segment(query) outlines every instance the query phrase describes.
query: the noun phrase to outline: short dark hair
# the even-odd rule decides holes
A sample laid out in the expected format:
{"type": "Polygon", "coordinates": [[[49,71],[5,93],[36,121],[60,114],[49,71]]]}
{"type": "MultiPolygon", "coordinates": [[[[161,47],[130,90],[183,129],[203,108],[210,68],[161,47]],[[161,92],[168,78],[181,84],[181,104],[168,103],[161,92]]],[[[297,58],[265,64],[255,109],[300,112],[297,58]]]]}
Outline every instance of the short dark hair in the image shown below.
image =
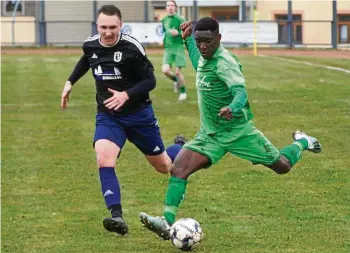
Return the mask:
{"type": "Polygon", "coordinates": [[[117,15],[120,20],[122,19],[122,17],[120,9],[114,5],[104,5],[99,8],[101,9],[99,9],[97,14],[100,15],[102,13],[109,16],[117,15]]]}
{"type": "Polygon", "coordinates": [[[210,31],[212,32],[217,31],[218,33],[219,29],[219,23],[214,19],[210,17],[203,17],[205,18],[201,18],[197,23],[195,27],[195,31],[211,30],[210,31]]]}

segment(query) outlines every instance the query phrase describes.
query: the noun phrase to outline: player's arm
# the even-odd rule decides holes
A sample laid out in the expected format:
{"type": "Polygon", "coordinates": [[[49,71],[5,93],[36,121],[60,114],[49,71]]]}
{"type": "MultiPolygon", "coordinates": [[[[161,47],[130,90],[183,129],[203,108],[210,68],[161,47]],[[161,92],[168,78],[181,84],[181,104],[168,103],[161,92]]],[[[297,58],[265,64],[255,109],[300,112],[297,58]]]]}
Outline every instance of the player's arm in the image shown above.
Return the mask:
{"type": "Polygon", "coordinates": [[[232,93],[234,98],[233,100],[229,105],[230,108],[232,112],[233,116],[237,116],[243,112],[241,111],[247,103],[248,102],[248,98],[245,86],[243,85],[239,85],[235,84],[237,85],[232,85],[230,86],[230,90],[232,93]]]}
{"type": "Polygon", "coordinates": [[[177,29],[175,29],[177,33],[176,36],[174,33],[174,36],[178,37],[182,37],[181,23],[182,24],[187,21],[181,16],[177,16],[178,22],[179,20],[180,25],[175,28],[177,29]]]}
{"type": "Polygon", "coordinates": [[[115,90],[108,88],[108,91],[112,93],[114,95],[113,96],[105,100],[104,103],[107,108],[112,110],[112,109],[116,111],[124,105],[126,101],[130,99],[131,98],[136,98],[141,95],[146,94],[147,94],[154,88],[156,84],[156,80],[152,70],[152,74],[151,72],[137,83],[131,88],[125,91],[119,92],[115,90]]]}
{"type": "Polygon", "coordinates": [[[67,107],[67,102],[69,102],[69,95],[72,89],[73,84],[81,78],[89,69],[90,68],[89,63],[85,55],[85,53],[80,59],[76,65],[73,71],[66,82],[63,89],[61,97],[61,108],[64,109],[67,107]]]}
{"type": "Polygon", "coordinates": [[[187,50],[188,50],[190,59],[193,66],[195,70],[196,71],[197,71],[198,63],[200,57],[200,53],[198,49],[192,36],[192,35],[185,39],[185,43],[187,50]]]}
{"type": "Polygon", "coordinates": [[[232,59],[228,60],[229,59],[224,59],[219,62],[217,69],[217,74],[220,80],[226,83],[233,96],[232,102],[226,107],[222,108],[219,114],[227,119],[234,117],[238,117],[242,116],[242,110],[248,102],[248,96],[246,90],[244,77],[240,69],[239,64],[232,59]]]}
{"type": "Polygon", "coordinates": [[[195,70],[197,70],[199,58],[200,58],[200,53],[196,45],[192,35],[192,21],[187,21],[180,25],[180,27],[182,31],[182,38],[184,39],[187,50],[188,50],[190,59],[193,66],[195,70]]]}
{"type": "Polygon", "coordinates": [[[135,75],[138,75],[138,79],[139,81],[135,83],[132,87],[125,91],[119,92],[115,90],[108,88],[108,91],[114,95],[104,101],[105,106],[109,109],[117,110],[123,106],[128,99],[132,98],[136,98],[143,95],[148,95],[149,92],[155,88],[156,84],[156,80],[153,72],[154,70],[152,63],[147,59],[145,52],[143,48],[141,50],[138,46],[138,52],[136,52],[134,66],[133,70],[132,70],[135,75]]]}
{"type": "Polygon", "coordinates": [[[132,87],[125,92],[128,94],[129,98],[138,97],[136,96],[147,94],[156,87],[156,79],[154,73],[154,69],[152,63],[148,60],[146,56],[141,53],[139,53],[139,54],[134,65],[135,67],[134,71],[140,75],[140,81],[137,83],[132,87]]]}
{"type": "Polygon", "coordinates": [[[165,44],[166,34],[167,30],[164,24],[164,19],[162,19],[162,24],[164,36],[163,37],[163,46],[165,44]]]}
{"type": "Polygon", "coordinates": [[[77,63],[68,79],[69,82],[73,85],[83,76],[87,73],[86,72],[90,69],[90,66],[87,58],[84,54],[77,63]]]}

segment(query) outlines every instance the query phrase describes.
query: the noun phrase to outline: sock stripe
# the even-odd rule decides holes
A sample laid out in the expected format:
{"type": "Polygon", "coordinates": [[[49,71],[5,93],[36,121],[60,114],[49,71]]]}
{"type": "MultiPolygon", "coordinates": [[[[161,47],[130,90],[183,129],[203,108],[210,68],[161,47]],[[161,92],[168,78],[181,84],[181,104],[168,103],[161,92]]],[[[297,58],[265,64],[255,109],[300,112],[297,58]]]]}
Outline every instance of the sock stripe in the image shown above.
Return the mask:
{"type": "Polygon", "coordinates": [[[166,205],[164,209],[164,212],[166,212],[176,215],[178,207],[174,206],[170,206],[166,205]]]}
{"type": "Polygon", "coordinates": [[[296,141],[291,144],[293,144],[297,145],[300,149],[302,152],[304,149],[303,145],[299,142],[297,141],[296,141]]]}

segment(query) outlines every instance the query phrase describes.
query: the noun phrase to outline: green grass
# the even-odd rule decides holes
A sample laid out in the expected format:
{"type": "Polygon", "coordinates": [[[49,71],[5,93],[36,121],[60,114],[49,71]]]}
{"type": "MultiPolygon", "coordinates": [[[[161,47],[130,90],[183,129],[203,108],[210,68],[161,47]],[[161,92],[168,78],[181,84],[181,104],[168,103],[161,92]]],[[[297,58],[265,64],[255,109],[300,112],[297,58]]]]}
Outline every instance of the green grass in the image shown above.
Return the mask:
{"type": "MultiPolygon", "coordinates": [[[[289,174],[281,176],[262,166],[253,166],[248,162],[228,155],[218,164],[208,170],[200,171],[190,178],[186,198],[180,209],[178,217],[192,217],[201,222],[206,238],[195,252],[280,253],[350,253],[350,168],[348,159],[350,147],[350,75],[342,72],[252,56],[240,56],[244,71],[257,127],[279,148],[291,142],[291,132],[298,127],[319,138],[325,150],[320,156],[306,152],[301,160],[289,174]]],[[[2,181],[2,252],[59,253],[179,252],[168,242],[161,241],[140,226],[137,216],[141,210],[158,215],[162,214],[163,200],[167,185],[168,176],[157,174],[133,145],[127,143],[117,166],[117,171],[122,188],[122,198],[125,216],[130,228],[130,236],[123,238],[105,232],[101,222],[108,214],[101,194],[94,151],[91,145],[94,130],[95,110],[95,87],[90,73],[75,85],[67,111],[61,111],[59,107],[62,87],[79,56],[2,56],[2,181]]],[[[165,144],[170,144],[175,134],[182,133],[191,138],[198,128],[199,122],[194,81],[195,73],[189,66],[185,71],[189,94],[188,102],[179,104],[170,83],[160,72],[161,56],[150,57],[155,66],[158,84],[152,95],[155,110],[165,144]]],[[[330,59],[340,67],[349,68],[349,63],[330,59]]]]}

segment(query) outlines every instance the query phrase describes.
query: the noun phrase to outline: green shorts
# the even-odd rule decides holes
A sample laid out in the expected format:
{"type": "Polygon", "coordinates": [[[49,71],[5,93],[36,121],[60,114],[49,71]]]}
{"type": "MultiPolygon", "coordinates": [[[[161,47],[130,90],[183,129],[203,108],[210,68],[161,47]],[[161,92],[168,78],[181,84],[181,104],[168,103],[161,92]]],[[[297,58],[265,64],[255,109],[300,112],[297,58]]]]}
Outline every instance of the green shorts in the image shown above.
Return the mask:
{"type": "Polygon", "coordinates": [[[166,48],[164,52],[163,59],[163,65],[166,64],[170,65],[171,67],[174,63],[175,67],[185,67],[186,65],[185,54],[183,46],[178,48],[166,48]]]}
{"type": "Polygon", "coordinates": [[[257,129],[252,121],[247,122],[236,126],[225,131],[213,134],[206,134],[203,130],[199,130],[194,139],[184,145],[183,147],[202,154],[208,157],[210,161],[209,167],[217,162],[228,152],[239,157],[250,161],[254,164],[270,165],[276,162],[279,157],[279,152],[271,142],[266,138],[262,132],[257,129]]]}

